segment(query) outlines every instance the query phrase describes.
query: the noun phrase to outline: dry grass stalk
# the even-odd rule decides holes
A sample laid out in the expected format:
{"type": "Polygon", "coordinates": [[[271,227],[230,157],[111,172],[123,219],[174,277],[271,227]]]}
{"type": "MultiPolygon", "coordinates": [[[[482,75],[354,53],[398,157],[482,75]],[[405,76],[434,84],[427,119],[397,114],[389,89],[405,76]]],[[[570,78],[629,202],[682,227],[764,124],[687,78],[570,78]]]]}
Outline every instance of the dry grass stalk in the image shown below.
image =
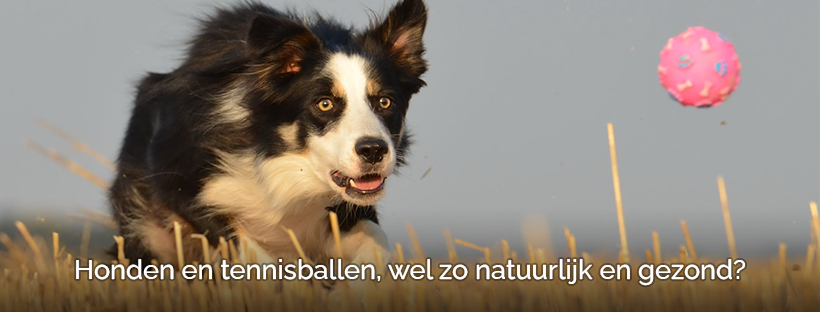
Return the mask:
{"type": "Polygon", "coordinates": [[[654,231],[652,233],[653,249],[654,259],[654,263],[662,263],[662,254],[660,244],[658,232],[654,231]]]}
{"type": "Polygon", "coordinates": [[[343,251],[341,243],[340,233],[337,214],[333,212],[329,212],[329,217],[331,224],[332,233],[334,238],[336,257],[340,259],[343,257],[343,251]]]}
{"type": "Polygon", "coordinates": [[[37,257],[42,257],[42,254],[38,246],[26,227],[23,223],[19,221],[15,221],[15,225],[20,232],[23,237],[37,257]]]}
{"type": "Polygon", "coordinates": [[[406,228],[410,239],[414,249],[415,258],[417,262],[424,262],[426,257],[422,247],[414,229],[410,223],[406,223],[406,228]]]}
{"type": "Polygon", "coordinates": [[[95,185],[103,189],[108,189],[109,186],[107,182],[106,182],[75,162],[66,158],[55,151],[46,149],[30,140],[25,140],[24,144],[31,148],[35,151],[51,159],[72,172],[89,181],[95,185]]]}
{"type": "Polygon", "coordinates": [[[81,141],[74,138],[57,127],[41,119],[39,119],[35,122],[40,126],[68,142],[77,150],[87,155],[105,167],[112,171],[116,170],[114,163],[104,156],[97,152],[81,141]]]}
{"type": "Polygon", "coordinates": [[[729,211],[727,194],[726,193],[725,184],[724,180],[722,176],[718,176],[717,180],[723,215],[724,223],[726,231],[727,239],[730,251],[730,254],[733,259],[737,259],[737,254],[735,242],[735,237],[733,231],[730,213],[729,211]]]}
{"type": "Polygon", "coordinates": [[[60,244],[59,243],[59,234],[56,232],[52,232],[53,250],[53,257],[55,260],[59,258],[60,251],[59,248],[60,244]]]}
{"type": "Polygon", "coordinates": [[[454,241],[455,243],[463,246],[469,248],[482,252],[484,253],[486,263],[492,263],[490,250],[488,247],[484,247],[471,243],[459,239],[455,239],[454,241]]]}
{"type": "Polygon", "coordinates": [[[219,252],[221,259],[225,260],[230,261],[230,257],[229,250],[227,242],[224,237],[220,237],[219,240],[219,252]]]}
{"type": "Polygon", "coordinates": [[[53,256],[52,260],[53,260],[55,264],[54,266],[54,270],[57,275],[59,275],[61,271],[61,267],[57,264],[59,261],[60,255],[62,254],[62,250],[60,250],[60,243],[59,234],[56,232],[52,232],[52,238],[53,256]]]}
{"type": "Polygon", "coordinates": [[[619,231],[621,242],[621,249],[619,257],[619,261],[627,263],[630,263],[629,255],[628,240],[627,240],[623,210],[623,209],[617,161],[615,142],[613,126],[610,122],[607,126],[612,170],[614,190],[616,202],[619,231]]]}
{"type": "Polygon", "coordinates": [[[18,246],[6,233],[0,232],[0,242],[5,246],[7,250],[6,258],[10,258],[16,262],[24,262],[27,258],[25,253],[23,249],[18,246]]]}
{"type": "Polygon", "coordinates": [[[433,167],[431,165],[423,174],[420,178],[420,180],[423,180],[431,171],[433,167]]]}
{"type": "Polygon", "coordinates": [[[779,259],[779,267],[781,274],[787,274],[788,270],[787,255],[787,245],[784,243],[780,243],[778,247],[779,247],[779,253],[778,251],[779,259]]]}
{"type": "Polygon", "coordinates": [[[448,256],[450,263],[458,263],[458,258],[457,254],[451,233],[448,229],[444,229],[443,233],[448,251],[448,256]]]}
{"type": "Polygon", "coordinates": [[[396,245],[396,255],[398,263],[406,263],[406,259],[404,255],[404,252],[401,244],[397,242],[396,245]]]}
{"type": "MultiPolygon", "coordinates": [[[[812,218],[812,226],[814,237],[816,241],[817,246],[820,246],[820,216],[818,216],[818,210],[816,202],[811,201],[810,204],[810,210],[812,218]]],[[[817,252],[820,257],[820,248],[816,248],[817,252]]]]}
{"type": "Polygon", "coordinates": [[[117,235],[113,236],[117,246],[117,257],[118,262],[123,264],[127,264],[124,253],[124,238],[121,236],[115,236],[117,235]]]}
{"type": "Polygon", "coordinates": [[[295,234],[292,230],[287,228],[283,228],[288,234],[296,250],[299,255],[303,260],[304,261],[309,264],[313,264],[304,252],[300,243],[299,243],[297,238],[295,234]]]}
{"type": "Polygon", "coordinates": [[[577,250],[576,241],[574,236],[567,227],[564,227],[564,231],[568,246],[571,258],[576,258],[577,256],[577,250]]]}
{"type": "Polygon", "coordinates": [[[88,252],[90,244],[91,232],[91,228],[92,224],[90,220],[87,220],[84,224],[83,230],[81,238],[80,253],[80,258],[84,259],[88,258],[88,252]]]}
{"type": "Polygon", "coordinates": [[[178,221],[174,221],[173,228],[174,228],[175,246],[177,253],[177,262],[179,266],[185,265],[185,261],[182,241],[181,226],[178,221]]]}
{"type": "Polygon", "coordinates": [[[191,238],[196,239],[200,239],[203,252],[203,259],[204,263],[211,263],[210,250],[210,245],[206,236],[201,234],[190,234],[191,238]]]}
{"type": "Polygon", "coordinates": [[[19,231],[26,242],[33,252],[35,257],[35,264],[37,269],[41,270],[45,270],[45,264],[43,261],[43,256],[41,250],[39,246],[26,227],[23,223],[19,221],[15,221],[15,225],[19,231]]]}
{"type": "Polygon", "coordinates": [[[536,257],[535,250],[531,243],[529,243],[527,244],[530,263],[535,263],[536,261],[536,257]]]}
{"type": "Polygon", "coordinates": [[[82,207],[77,209],[80,215],[69,215],[68,217],[73,220],[88,220],[94,222],[103,226],[108,229],[115,230],[119,228],[116,222],[110,214],[103,212],[82,207]]]}
{"type": "Polygon", "coordinates": [[[236,247],[234,240],[229,240],[228,243],[229,257],[230,255],[229,261],[236,263],[242,263],[242,260],[239,252],[237,248],[236,247]]]}
{"type": "Polygon", "coordinates": [[[682,220],[681,221],[681,226],[684,236],[689,256],[693,262],[697,263],[698,261],[697,254],[689,232],[688,227],[686,221],[682,220]]]}

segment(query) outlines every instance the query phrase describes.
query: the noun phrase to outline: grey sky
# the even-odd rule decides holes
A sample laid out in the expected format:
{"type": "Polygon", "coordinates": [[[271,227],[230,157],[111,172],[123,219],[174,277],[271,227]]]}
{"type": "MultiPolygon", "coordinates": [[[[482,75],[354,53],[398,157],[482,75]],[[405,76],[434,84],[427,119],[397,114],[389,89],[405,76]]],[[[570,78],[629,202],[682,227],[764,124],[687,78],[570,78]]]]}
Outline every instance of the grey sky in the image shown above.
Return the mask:
{"type": "MultiPolygon", "coordinates": [[[[687,219],[699,254],[728,255],[715,177],[725,176],[740,255],[775,255],[778,242],[787,242],[792,251],[803,252],[809,240],[808,202],[820,200],[820,3],[816,1],[514,1],[429,1],[430,18],[425,39],[431,68],[425,78],[429,85],[413,101],[407,120],[417,142],[403,175],[389,179],[387,197],[381,204],[382,222],[392,242],[408,242],[404,224],[413,223],[427,250],[444,249],[441,231],[449,227],[456,237],[487,246],[505,238],[520,247],[520,223],[532,212],[548,217],[556,248],[565,248],[562,228],[567,225],[576,236],[581,250],[613,253],[619,244],[605,123],[615,125],[627,230],[633,254],[650,247],[651,231],[658,230],[666,252],[673,252],[682,241],[679,220],[687,219]],[[668,38],[698,24],[720,32],[733,41],[743,65],[739,89],[721,106],[709,109],[684,108],[671,100],[657,80],[658,53],[668,38]],[[432,165],[428,177],[420,177],[432,165]]],[[[210,11],[213,1],[82,1],[6,1],[0,5],[0,148],[0,205],[8,208],[47,207],[67,211],[80,206],[106,210],[102,191],[21,145],[24,137],[58,149],[110,180],[111,174],[33,123],[37,117],[50,121],[112,159],[116,156],[130,110],[134,82],[147,71],[167,71],[178,65],[184,40],[194,31],[193,17],[210,11]]],[[[313,8],[359,26],[367,24],[367,8],[382,12],[392,1],[278,1],[276,7],[313,8]]],[[[464,256],[479,256],[465,249],[464,256]]]]}

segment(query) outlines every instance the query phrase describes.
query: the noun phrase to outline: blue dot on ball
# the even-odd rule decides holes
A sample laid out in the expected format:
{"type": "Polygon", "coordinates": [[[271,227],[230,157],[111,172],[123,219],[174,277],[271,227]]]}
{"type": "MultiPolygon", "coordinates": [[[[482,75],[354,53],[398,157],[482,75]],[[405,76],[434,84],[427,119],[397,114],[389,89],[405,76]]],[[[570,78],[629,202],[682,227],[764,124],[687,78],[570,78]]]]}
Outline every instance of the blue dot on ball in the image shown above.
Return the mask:
{"type": "Polygon", "coordinates": [[[718,73],[720,76],[724,76],[727,72],[728,70],[728,66],[725,60],[719,61],[721,62],[716,63],[715,69],[718,73]]]}
{"type": "Polygon", "coordinates": [[[687,54],[683,54],[679,59],[678,63],[678,67],[682,68],[682,69],[687,67],[691,65],[693,61],[691,57],[687,54]]]}

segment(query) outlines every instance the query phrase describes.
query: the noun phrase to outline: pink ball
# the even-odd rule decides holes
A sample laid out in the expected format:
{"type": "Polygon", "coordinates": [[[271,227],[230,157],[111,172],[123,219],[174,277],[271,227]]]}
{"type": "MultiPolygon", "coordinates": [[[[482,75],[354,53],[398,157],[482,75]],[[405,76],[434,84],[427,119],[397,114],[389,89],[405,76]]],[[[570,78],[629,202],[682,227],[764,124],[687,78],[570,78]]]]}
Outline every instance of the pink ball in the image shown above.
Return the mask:
{"type": "Polygon", "coordinates": [[[717,33],[702,27],[690,27],[686,31],[675,37],[669,39],[666,45],[660,53],[660,63],[658,67],[659,78],[662,85],[675,99],[685,106],[708,107],[719,105],[736,89],[741,79],[739,73],[741,66],[732,43],[724,39],[717,33]]]}

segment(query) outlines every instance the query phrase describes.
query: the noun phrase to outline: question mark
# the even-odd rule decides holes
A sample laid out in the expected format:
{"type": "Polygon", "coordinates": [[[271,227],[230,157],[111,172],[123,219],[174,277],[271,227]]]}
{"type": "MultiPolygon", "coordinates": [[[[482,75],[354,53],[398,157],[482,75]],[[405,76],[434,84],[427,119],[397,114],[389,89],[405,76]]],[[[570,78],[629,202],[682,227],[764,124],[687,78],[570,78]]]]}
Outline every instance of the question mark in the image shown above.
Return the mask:
{"type": "Polygon", "coordinates": [[[733,262],[734,266],[735,265],[740,267],[736,270],[736,279],[739,280],[740,280],[740,272],[745,269],[746,264],[744,259],[738,259],[733,262]]]}

